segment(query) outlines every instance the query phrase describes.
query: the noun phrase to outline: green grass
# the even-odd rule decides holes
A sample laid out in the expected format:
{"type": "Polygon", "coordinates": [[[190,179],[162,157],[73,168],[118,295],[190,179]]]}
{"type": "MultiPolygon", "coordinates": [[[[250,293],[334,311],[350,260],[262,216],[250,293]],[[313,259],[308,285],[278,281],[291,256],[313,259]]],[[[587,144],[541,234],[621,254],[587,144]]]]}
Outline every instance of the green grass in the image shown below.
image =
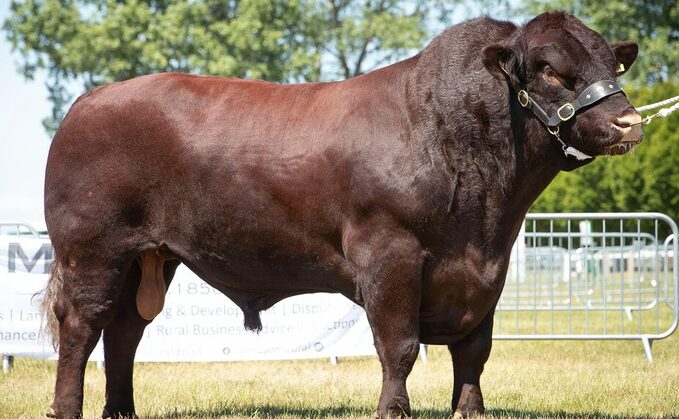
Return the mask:
{"type": "MultiPolygon", "coordinates": [[[[679,336],[654,343],[655,363],[646,363],[640,342],[548,342],[496,341],[482,381],[489,417],[544,418],[606,418],[679,417],[679,336]]],[[[335,368],[326,360],[257,362],[160,364],[137,364],[135,371],[135,389],[137,410],[141,417],[158,418],[367,418],[375,408],[380,388],[380,367],[376,358],[345,358],[335,368]]],[[[41,416],[51,401],[56,362],[17,359],[12,373],[0,377],[0,418],[36,418],[41,416]]],[[[445,347],[430,347],[430,362],[425,364],[418,360],[408,382],[415,417],[426,418],[449,417],[452,367],[445,347]]],[[[90,364],[86,373],[85,418],[98,417],[104,402],[104,374],[90,364]]]]}

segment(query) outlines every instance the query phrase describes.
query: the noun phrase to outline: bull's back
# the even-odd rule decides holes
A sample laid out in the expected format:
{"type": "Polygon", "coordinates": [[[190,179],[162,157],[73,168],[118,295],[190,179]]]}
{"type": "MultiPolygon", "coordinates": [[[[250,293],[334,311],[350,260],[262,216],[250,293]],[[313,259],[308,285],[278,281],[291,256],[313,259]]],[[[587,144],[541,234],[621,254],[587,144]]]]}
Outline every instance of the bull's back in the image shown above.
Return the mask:
{"type": "MultiPolygon", "coordinates": [[[[57,254],[70,249],[99,251],[100,247],[134,249],[150,243],[164,243],[187,264],[210,258],[218,271],[264,278],[288,264],[328,271],[337,266],[337,249],[342,223],[347,220],[357,193],[358,172],[374,181],[374,175],[356,167],[370,165],[363,156],[384,154],[393,145],[381,144],[380,137],[395,137],[373,122],[393,125],[384,109],[388,104],[373,91],[347,83],[284,85],[219,78],[166,74],[138,78],[97,88],[76,101],[54,139],[48,162],[45,198],[47,223],[57,254]],[[238,268],[229,267],[227,260],[241,260],[238,268]],[[385,152],[365,152],[369,147],[383,148],[385,152]]],[[[293,274],[312,276],[308,271],[293,274]]]]}
{"type": "MultiPolygon", "coordinates": [[[[46,173],[45,200],[48,226],[58,242],[60,237],[77,235],[93,239],[96,231],[72,231],[80,226],[111,225],[126,231],[141,226],[162,229],[172,220],[191,221],[195,204],[222,200],[236,188],[245,189],[248,185],[238,185],[238,178],[251,177],[244,172],[255,168],[281,164],[295,148],[304,147],[307,154],[312,144],[299,146],[281,141],[289,138],[279,120],[285,117],[274,110],[291,97],[308,98],[303,92],[280,92],[280,87],[267,83],[167,74],[138,78],[97,88],[81,97],[73,106],[53,140],[46,173]]],[[[244,190],[240,190],[240,200],[244,199],[244,190]]]]}

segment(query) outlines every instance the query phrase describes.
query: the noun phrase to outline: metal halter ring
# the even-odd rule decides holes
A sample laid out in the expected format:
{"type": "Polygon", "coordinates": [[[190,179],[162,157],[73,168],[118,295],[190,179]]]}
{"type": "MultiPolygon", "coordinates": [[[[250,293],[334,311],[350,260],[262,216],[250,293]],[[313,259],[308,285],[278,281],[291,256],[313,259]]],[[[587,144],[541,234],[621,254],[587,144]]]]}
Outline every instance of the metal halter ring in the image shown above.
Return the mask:
{"type": "Polygon", "coordinates": [[[530,108],[530,99],[528,93],[524,90],[519,90],[517,98],[521,106],[525,108],[530,108]]]}
{"type": "Polygon", "coordinates": [[[566,103],[560,107],[557,111],[557,115],[561,121],[566,121],[572,118],[575,114],[575,110],[572,104],[568,103],[566,103]],[[566,109],[570,111],[570,112],[567,116],[563,116],[561,112],[565,109],[566,109]]]}

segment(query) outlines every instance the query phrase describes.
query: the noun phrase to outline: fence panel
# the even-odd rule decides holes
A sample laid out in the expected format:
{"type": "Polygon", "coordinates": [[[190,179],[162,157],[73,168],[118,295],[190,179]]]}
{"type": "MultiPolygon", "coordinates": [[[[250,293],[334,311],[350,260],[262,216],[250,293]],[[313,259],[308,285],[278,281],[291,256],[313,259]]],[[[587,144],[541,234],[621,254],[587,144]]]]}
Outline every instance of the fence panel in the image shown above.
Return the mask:
{"type": "Polygon", "coordinates": [[[679,282],[677,224],[670,218],[660,213],[604,213],[542,214],[527,214],[524,226],[514,247],[504,290],[499,302],[495,318],[494,339],[637,339],[643,342],[648,360],[652,360],[651,345],[653,340],[665,338],[675,330],[679,321],[679,282]]]}

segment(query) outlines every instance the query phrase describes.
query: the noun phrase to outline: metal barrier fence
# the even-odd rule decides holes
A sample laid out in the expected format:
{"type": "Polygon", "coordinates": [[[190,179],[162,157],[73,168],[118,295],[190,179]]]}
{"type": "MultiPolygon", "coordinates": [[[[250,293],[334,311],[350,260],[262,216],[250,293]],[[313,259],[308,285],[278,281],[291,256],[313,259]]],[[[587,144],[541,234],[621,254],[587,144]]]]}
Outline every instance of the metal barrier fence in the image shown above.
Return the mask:
{"type": "Polygon", "coordinates": [[[592,340],[641,340],[647,359],[652,362],[652,341],[669,337],[679,324],[679,249],[677,225],[670,217],[659,213],[584,213],[542,214],[534,213],[527,215],[524,227],[514,247],[504,290],[497,307],[494,330],[494,339],[546,340],[551,339],[592,340]]]}

